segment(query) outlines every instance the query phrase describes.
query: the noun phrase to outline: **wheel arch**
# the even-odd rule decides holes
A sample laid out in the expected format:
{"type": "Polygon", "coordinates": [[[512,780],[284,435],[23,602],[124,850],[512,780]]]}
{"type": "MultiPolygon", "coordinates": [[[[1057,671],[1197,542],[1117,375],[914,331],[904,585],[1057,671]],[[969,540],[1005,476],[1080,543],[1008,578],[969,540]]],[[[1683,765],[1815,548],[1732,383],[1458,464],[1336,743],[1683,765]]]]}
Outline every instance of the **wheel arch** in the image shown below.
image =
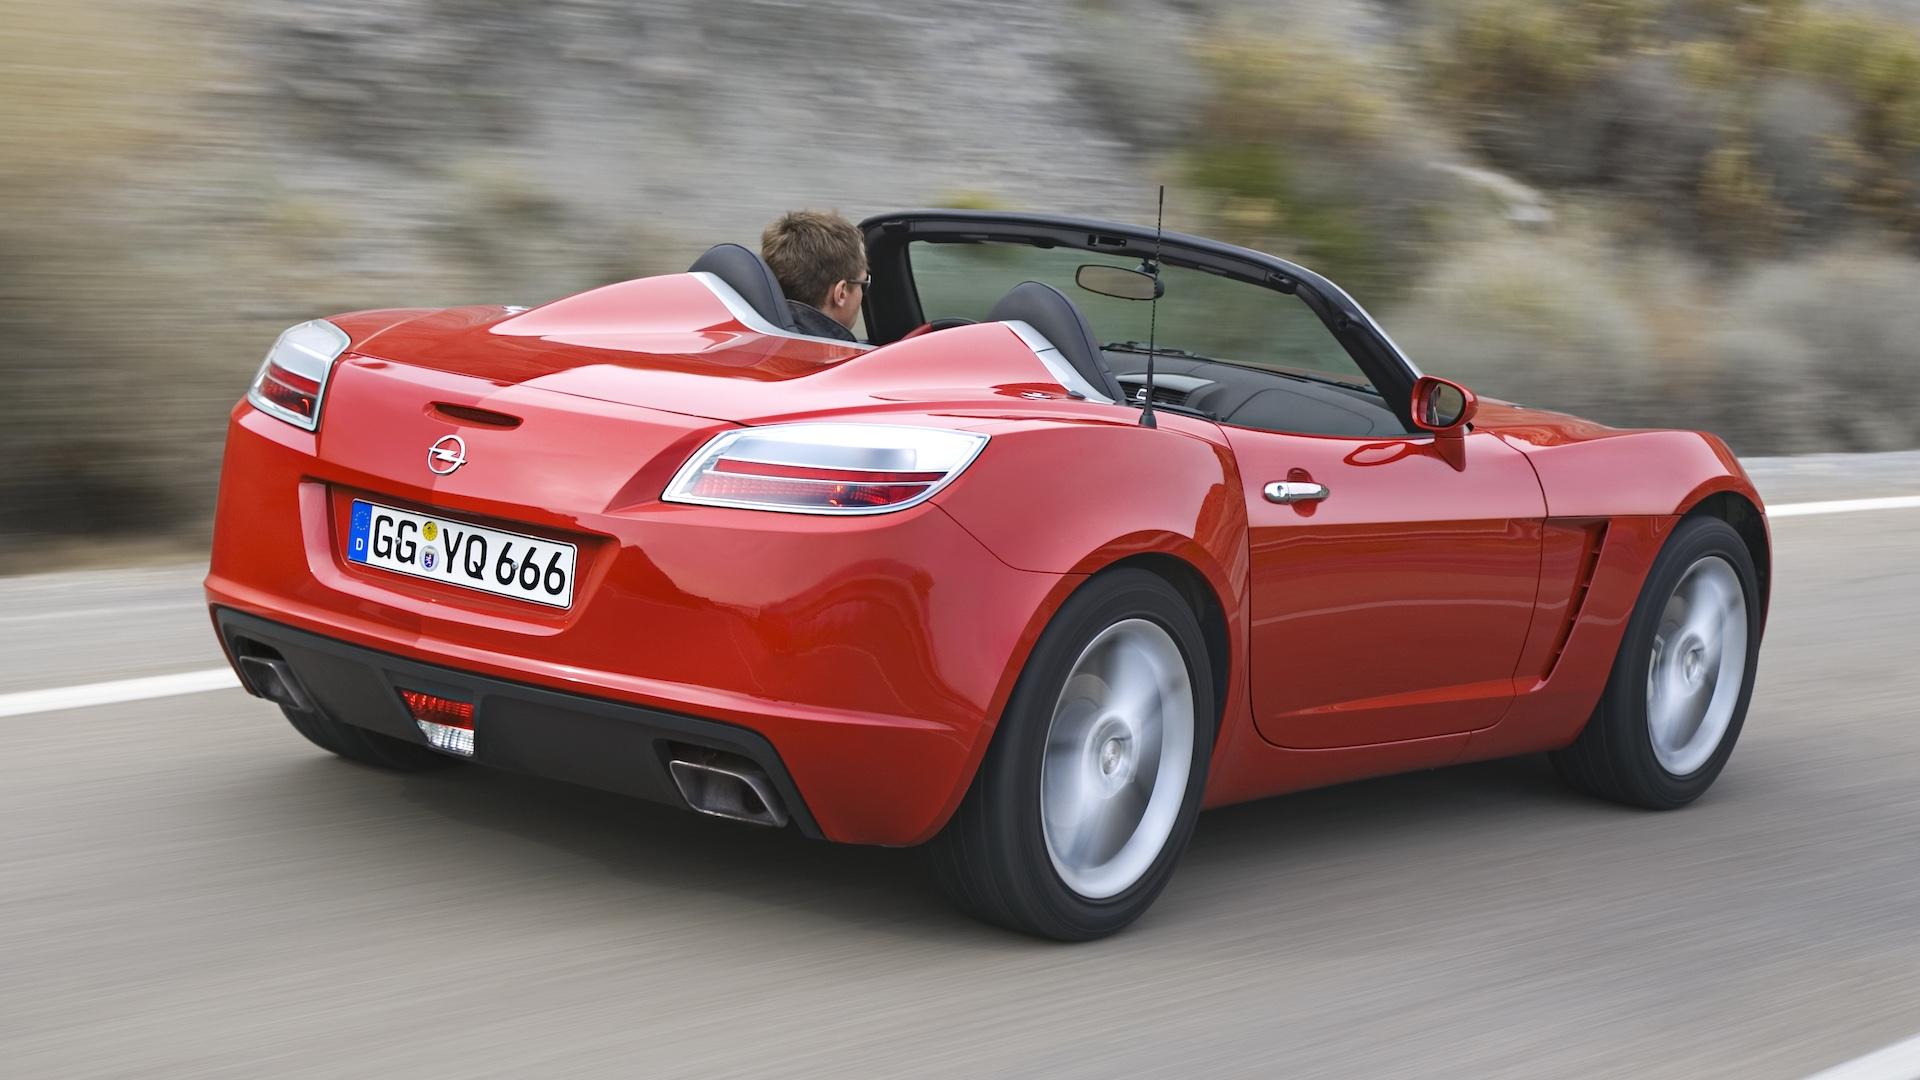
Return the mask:
{"type": "Polygon", "coordinates": [[[1142,569],[1164,580],[1176,590],[1194,613],[1208,651],[1208,677],[1214,693],[1214,721],[1216,738],[1225,714],[1232,669],[1233,647],[1225,605],[1212,583],[1196,565],[1176,555],[1163,552],[1148,552],[1122,558],[1105,566],[1082,583],[1082,588],[1096,578],[1124,568],[1142,569]]]}
{"type": "Polygon", "coordinates": [[[1251,723],[1234,709],[1246,680],[1244,657],[1245,621],[1244,597],[1232,587],[1244,579],[1215,564],[1209,553],[1188,537],[1134,535],[1118,539],[1084,556],[1061,579],[1043,604],[1031,614],[1029,624],[1014,655],[1010,659],[988,723],[974,748],[957,787],[928,838],[945,826],[979,776],[982,765],[1002,729],[1017,684],[1025,672],[1040,639],[1070,599],[1098,579],[1121,569],[1136,568],[1153,574],[1171,585],[1197,617],[1208,653],[1208,682],[1214,693],[1214,753],[1229,742],[1227,728],[1251,723]]]}
{"type": "Polygon", "coordinates": [[[1708,494],[1694,502],[1685,512],[1683,518],[1706,516],[1718,518],[1730,524],[1741,537],[1755,565],[1763,626],[1770,600],[1772,573],[1770,534],[1765,514],[1757,503],[1739,491],[1727,489],[1708,494]]]}

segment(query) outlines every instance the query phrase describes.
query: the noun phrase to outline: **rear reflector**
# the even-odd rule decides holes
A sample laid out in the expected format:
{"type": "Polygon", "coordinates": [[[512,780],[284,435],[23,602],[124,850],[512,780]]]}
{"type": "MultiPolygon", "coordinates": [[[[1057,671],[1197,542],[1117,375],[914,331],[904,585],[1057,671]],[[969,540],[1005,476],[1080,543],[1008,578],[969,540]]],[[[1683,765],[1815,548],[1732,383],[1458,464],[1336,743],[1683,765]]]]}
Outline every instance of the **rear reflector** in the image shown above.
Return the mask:
{"type": "Polygon", "coordinates": [[[466,756],[474,755],[473,704],[418,691],[402,689],[400,693],[414,719],[431,744],[440,749],[466,756]]]}

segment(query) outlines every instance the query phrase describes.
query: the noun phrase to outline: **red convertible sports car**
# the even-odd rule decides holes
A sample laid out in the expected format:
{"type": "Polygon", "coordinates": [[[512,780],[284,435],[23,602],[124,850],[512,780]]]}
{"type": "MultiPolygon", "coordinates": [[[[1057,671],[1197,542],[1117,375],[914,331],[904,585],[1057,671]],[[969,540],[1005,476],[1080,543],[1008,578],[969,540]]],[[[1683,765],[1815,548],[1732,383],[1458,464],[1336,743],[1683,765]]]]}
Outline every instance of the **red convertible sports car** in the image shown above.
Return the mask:
{"type": "Polygon", "coordinates": [[[1373,775],[1544,751],[1574,788],[1638,807],[1675,808],[1700,796],[1728,761],[1750,697],[1770,584],[1769,536],[1758,496],[1727,447],[1706,433],[1624,430],[1487,399],[1421,373],[1365,311],[1332,282],[1287,261],[1220,242],[1068,217],[940,210],[886,214],[863,223],[873,282],[863,306],[870,346],[802,336],[765,262],[737,244],[715,247],[684,273],[621,282],[542,305],[366,311],[305,323],[282,334],[231,418],[207,591],[217,632],[244,683],[318,746],[358,762],[414,770],[471,760],[850,844],[930,845],[937,877],[958,905],[992,922],[1062,940],[1107,935],[1140,916],[1166,884],[1203,808],[1373,775]]]}

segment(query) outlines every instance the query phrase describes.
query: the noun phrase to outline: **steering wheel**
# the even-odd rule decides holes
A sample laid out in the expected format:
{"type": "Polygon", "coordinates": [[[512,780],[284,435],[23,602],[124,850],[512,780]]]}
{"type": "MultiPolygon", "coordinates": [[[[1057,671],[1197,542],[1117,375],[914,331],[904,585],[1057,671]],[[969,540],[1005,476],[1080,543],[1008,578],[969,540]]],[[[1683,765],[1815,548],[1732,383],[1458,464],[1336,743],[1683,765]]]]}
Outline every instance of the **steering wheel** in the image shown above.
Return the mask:
{"type": "Polygon", "coordinates": [[[943,318],[924,323],[902,336],[901,341],[920,336],[925,334],[958,327],[977,324],[977,319],[957,318],[943,318]]]}

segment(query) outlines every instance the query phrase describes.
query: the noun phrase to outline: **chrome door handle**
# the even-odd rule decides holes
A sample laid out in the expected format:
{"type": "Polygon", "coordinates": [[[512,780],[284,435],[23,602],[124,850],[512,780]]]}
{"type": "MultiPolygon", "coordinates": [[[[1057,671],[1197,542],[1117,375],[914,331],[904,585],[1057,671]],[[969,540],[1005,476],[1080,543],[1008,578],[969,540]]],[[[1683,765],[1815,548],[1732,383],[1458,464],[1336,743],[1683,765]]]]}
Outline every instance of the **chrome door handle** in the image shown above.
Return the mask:
{"type": "Polygon", "coordinates": [[[1330,491],[1325,485],[1307,482],[1283,481],[1268,483],[1263,490],[1264,496],[1269,501],[1280,504],[1291,504],[1324,500],[1329,496],[1330,491]]]}

